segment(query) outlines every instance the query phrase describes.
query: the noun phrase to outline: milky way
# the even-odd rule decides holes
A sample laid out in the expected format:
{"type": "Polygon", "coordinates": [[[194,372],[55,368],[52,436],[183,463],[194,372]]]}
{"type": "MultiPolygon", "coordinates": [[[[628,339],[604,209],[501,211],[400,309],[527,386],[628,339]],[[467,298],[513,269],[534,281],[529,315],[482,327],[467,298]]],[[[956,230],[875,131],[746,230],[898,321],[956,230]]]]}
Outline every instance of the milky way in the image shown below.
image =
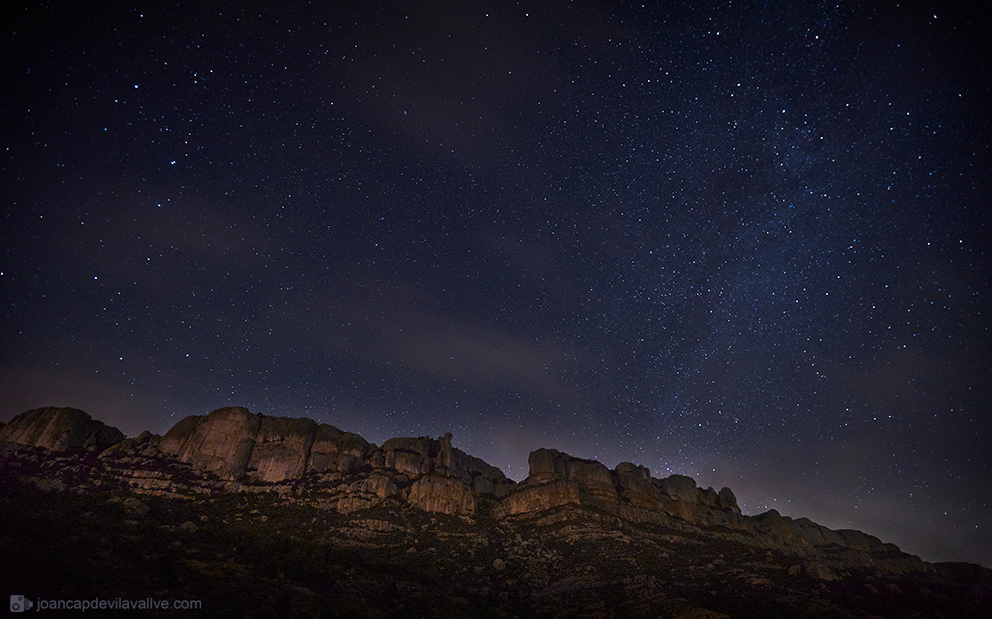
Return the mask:
{"type": "Polygon", "coordinates": [[[454,445],[523,480],[529,451],[547,446],[613,466],[624,460],[646,465],[655,477],[688,473],[702,486],[732,487],[746,514],[773,509],[835,528],[859,528],[927,559],[992,563],[990,488],[989,181],[989,19],[962,9],[823,3],[618,8],[590,2],[489,6],[471,3],[356,3],[258,9],[202,3],[128,9],[64,6],[5,9],[2,190],[0,420],[40,405],[76,406],[132,435],[146,428],[161,434],[182,417],[236,404],[268,415],[307,416],[380,442],[391,437],[454,434],[454,445]]]}

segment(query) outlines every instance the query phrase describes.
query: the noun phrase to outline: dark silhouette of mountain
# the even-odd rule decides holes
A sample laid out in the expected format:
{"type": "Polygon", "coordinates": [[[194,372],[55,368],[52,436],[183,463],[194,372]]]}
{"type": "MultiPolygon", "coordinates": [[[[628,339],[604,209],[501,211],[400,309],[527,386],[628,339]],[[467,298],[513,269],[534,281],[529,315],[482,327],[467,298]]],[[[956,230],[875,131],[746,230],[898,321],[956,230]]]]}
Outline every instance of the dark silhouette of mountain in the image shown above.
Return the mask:
{"type": "Polygon", "coordinates": [[[0,481],[8,493],[0,509],[5,524],[0,543],[10,593],[43,599],[89,596],[153,595],[199,600],[211,616],[690,617],[992,617],[992,571],[977,565],[928,563],[861,531],[828,529],[804,518],[792,519],[773,510],[757,516],[742,515],[732,490],[699,489],[693,479],[677,474],[658,480],[644,467],[622,462],[616,469],[545,448],[531,453],[529,478],[516,484],[496,468],[453,447],[452,436],[390,439],[378,447],[357,435],[306,419],[268,417],[235,406],[183,419],[162,437],[146,432],[131,439],[76,409],[48,408],[27,411],[0,428],[0,481]]]}

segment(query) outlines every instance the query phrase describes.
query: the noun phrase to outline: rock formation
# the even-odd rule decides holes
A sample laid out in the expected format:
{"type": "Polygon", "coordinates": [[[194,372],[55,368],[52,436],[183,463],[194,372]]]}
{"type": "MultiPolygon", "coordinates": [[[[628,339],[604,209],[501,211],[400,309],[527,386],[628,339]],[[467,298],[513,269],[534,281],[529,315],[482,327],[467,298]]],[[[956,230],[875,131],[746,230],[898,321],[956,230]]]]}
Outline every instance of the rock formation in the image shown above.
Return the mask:
{"type": "Polygon", "coordinates": [[[0,428],[0,442],[8,442],[55,451],[63,451],[80,448],[89,449],[101,449],[124,440],[124,436],[118,429],[93,419],[85,412],[72,408],[47,407],[25,411],[0,428]]]}
{"type": "Polygon", "coordinates": [[[337,471],[345,474],[357,466],[368,453],[370,445],[361,436],[348,432],[344,432],[330,425],[320,424],[317,429],[309,454],[307,470],[316,471],[337,471]]]}
{"type": "Polygon", "coordinates": [[[528,478],[500,504],[496,512],[503,517],[512,517],[551,509],[565,505],[586,506],[634,522],[673,525],[676,520],[698,526],[720,526],[748,531],[749,525],[742,516],[732,491],[726,487],[718,493],[711,488],[705,490],[697,488],[694,480],[679,474],[663,479],[651,478],[648,468],[630,463],[620,463],[614,471],[599,462],[575,458],[552,449],[542,449],[532,452],[529,459],[530,471],[528,478]]]}
{"type": "Polygon", "coordinates": [[[311,419],[275,417],[253,414],[243,407],[228,407],[213,411],[209,415],[187,417],[176,424],[157,444],[159,450],[226,480],[246,479],[269,483],[301,478],[305,473],[333,471],[347,472],[368,453],[369,444],[360,437],[325,424],[319,425],[311,419]]]}
{"type": "Polygon", "coordinates": [[[338,498],[334,503],[340,511],[349,512],[374,506],[398,494],[423,510],[452,514],[473,514],[477,497],[483,494],[506,495],[513,484],[497,469],[452,447],[450,434],[435,440],[426,437],[389,439],[380,447],[373,446],[359,436],[313,420],[253,415],[246,408],[230,407],[216,410],[206,416],[191,416],[180,421],[154,444],[158,450],[224,480],[269,483],[288,482],[309,476],[328,482],[340,482],[348,474],[356,478],[342,488],[340,483],[327,490],[325,499],[338,498]]]}
{"type": "Polygon", "coordinates": [[[226,408],[181,420],[162,437],[146,432],[130,439],[73,408],[31,410],[0,426],[0,523],[0,566],[16,566],[2,575],[7,586],[26,594],[47,573],[46,593],[71,581],[74,593],[146,595],[151,581],[157,591],[187,592],[221,615],[378,616],[772,617],[988,617],[992,611],[992,570],[970,565],[928,564],[860,531],[828,529],[805,518],[792,519],[773,510],[757,516],[743,516],[731,489],[699,488],[694,480],[681,474],[655,479],[646,467],[622,462],[614,468],[547,448],[531,453],[528,479],[515,484],[494,467],[453,447],[452,436],[394,438],[377,447],[355,434],[309,420],[257,415],[243,408],[226,408]]]}
{"type": "Polygon", "coordinates": [[[261,415],[251,415],[246,409],[239,407],[217,409],[205,417],[192,416],[179,421],[157,444],[163,453],[177,457],[180,461],[189,463],[217,475],[222,479],[233,480],[245,474],[261,424],[261,415]]]}
{"type": "Polygon", "coordinates": [[[132,439],[75,409],[46,408],[25,412],[0,429],[0,440],[57,452],[83,447],[101,450],[99,458],[135,492],[186,497],[228,491],[306,493],[308,503],[346,515],[379,506],[404,506],[428,512],[473,517],[484,502],[498,521],[564,522],[578,512],[687,533],[718,530],[720,536],[757,548],[772,549],[804,557],[817,575],[845,567],[867,567],[895,573],[923,569],[922,561],[859,531],[833,531],[805,519],[793,520],[774,511],[752,517],[742,515],[733,491],[698,488],[694,480],[678,474],[657,480],[646,467],[621,462],[613,471],[599,462],[574,457],[549,448],[531,452],[529,478],[518,484],[506,479],[500,470],[453,447],[451,433],[439,438],[394,438],[377,447],[357,435],[309,419],[264,416],[240,407],[227,407],[203,416],[184,417],[162,437],[146,432],[132,439]]]}

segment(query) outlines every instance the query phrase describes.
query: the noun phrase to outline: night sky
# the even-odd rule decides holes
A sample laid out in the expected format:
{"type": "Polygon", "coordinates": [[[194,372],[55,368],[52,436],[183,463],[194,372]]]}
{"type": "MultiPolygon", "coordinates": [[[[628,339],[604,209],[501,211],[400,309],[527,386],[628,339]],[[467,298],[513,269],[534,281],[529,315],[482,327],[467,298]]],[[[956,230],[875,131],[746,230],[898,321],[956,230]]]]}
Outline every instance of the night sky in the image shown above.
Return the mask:
{"type": "Polygon", "coordinates": [[[992,565],[992,345],[990,311],[992,168],[989,16],[956,3],[661,3],[621,7],[607,3],[288,2],[146,4],[138,10],[84,2],[17,3],[2,9],[0,159],[0,421],[44,405],[75,406],[129,434],[166,431],[180,418],[235,404],[269,415],[310,417],[381,443],[389,437],[454,435],[454,445],[523,480],[529,451],[546,446],[614,467],[624,460],[647,466],[655,477],[689,474],[702,486],[732,487],[746,515],[773,509],[835,528],[859,528],[931,561],[962,560],[992,565]]]}

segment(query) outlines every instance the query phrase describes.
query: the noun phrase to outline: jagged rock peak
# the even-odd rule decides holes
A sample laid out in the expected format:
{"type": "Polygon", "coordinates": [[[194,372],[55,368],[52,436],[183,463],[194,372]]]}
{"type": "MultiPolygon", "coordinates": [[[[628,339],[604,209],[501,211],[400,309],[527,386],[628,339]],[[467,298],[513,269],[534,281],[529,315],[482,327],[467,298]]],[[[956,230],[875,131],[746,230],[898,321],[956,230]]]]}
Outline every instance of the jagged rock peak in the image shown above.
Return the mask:
{"type": "Polygon", "coordinates": [[[123,433],[116,428],[93,419],[85,412],[74,408],[60,407],[46,407],[29,410],[22,413],[0,428],[0,442],[9,442],[56,451],[63,451],[80,448],[91,449],[98,449],[118,443],[124,439],[123,433]]]}

